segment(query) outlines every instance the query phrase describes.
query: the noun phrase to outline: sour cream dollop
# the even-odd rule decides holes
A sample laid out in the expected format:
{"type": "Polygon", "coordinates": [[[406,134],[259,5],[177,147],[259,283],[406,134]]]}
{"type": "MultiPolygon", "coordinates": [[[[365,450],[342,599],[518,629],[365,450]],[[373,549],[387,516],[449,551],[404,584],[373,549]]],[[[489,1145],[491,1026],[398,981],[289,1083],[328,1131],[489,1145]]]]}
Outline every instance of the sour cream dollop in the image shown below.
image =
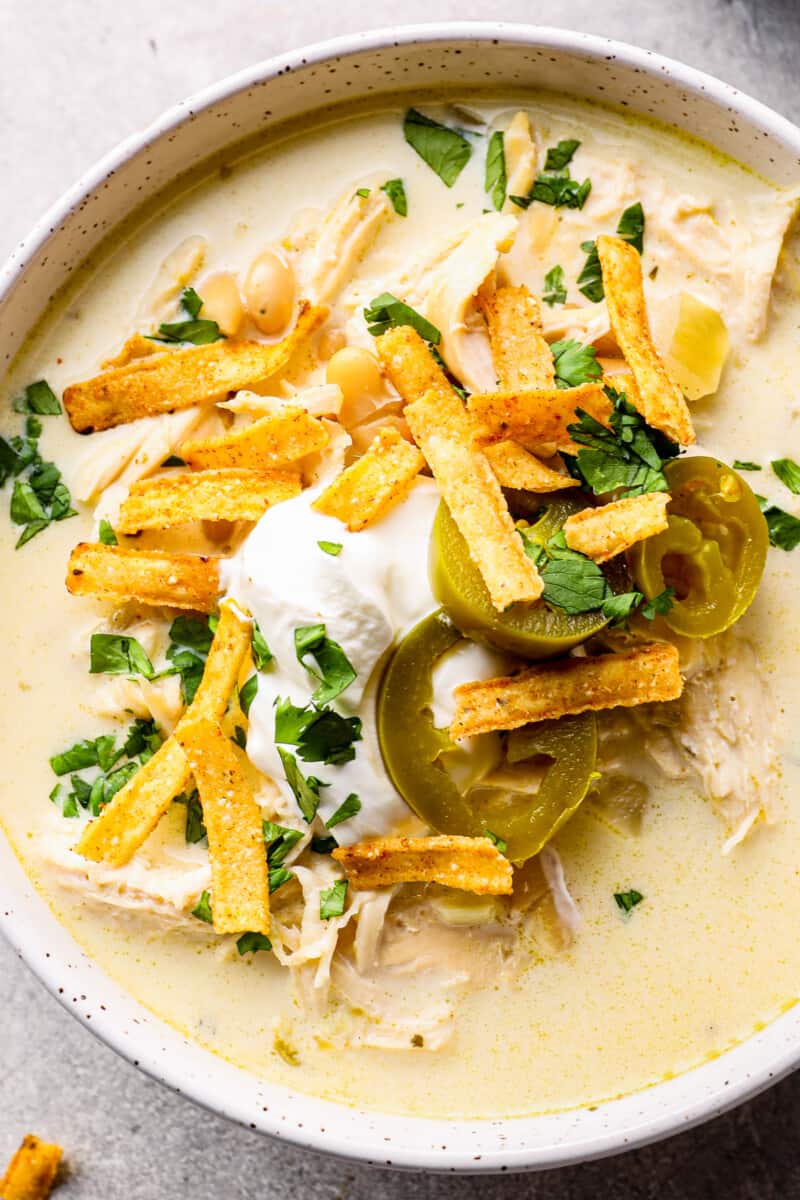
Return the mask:
{"type": "Polygon", "coordinates": [[[275,703],[280,696],[299,706],[307,705],[318,680],[296,659],[294,632],[296,628],[323,622],[328,637],[339,643],[354,669],[357,677],[333,704],[340,713],[362,717],[363,739],[354,744],[355,759],[339,766],[299,762],[304,774],[317,776],[330,786],[321,788],[319,814],[325,821],[352,792],[360,797],[361,811],[334,829],[338,842],[345,844],[394,831],[408,819],[409,809],[390,783],[383,766],[375,728],[375,697],[384,657],[395,640],[436,606],[428,579],[429,538],[440,494],[433,480],[419,477],[405,500],[372,526],[351,534],[342,523],[311,508],[320,489],[311,489],[266,511],[237,554],[224,563],[222,581],[227,594],[246,607],[257,621],[275,658],[259,676],[259,689],[251,707],[247,751],[253,763],[292,798],[275,741],[275,703]],[[320,549],[320,541],[342,545],[338,556],[320,549]]]}

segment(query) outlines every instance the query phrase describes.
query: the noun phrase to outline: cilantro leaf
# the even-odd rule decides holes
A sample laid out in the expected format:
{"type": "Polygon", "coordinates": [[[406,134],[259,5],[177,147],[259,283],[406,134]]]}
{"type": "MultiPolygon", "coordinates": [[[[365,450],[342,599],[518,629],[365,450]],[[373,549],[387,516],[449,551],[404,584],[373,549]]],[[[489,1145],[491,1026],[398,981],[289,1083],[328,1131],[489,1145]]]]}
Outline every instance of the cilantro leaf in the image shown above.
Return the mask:
{"type": "Polygon", "coordinates": [[[150,659],[136,638],[121,635],[97,633],[90,637],[90,673],[134,675],[141,675],[148,679],[152,679],[155,673],[150,659]]]}
{"type": "Polygon", "coordinates": [[[293,705],[290,700],[279,697],[276,701],[275,724],[275,743],[296,746],[299,757],[305,762],[321,762],[328,765],[337,765],[351,760],[355,757],[354,742],[361,740],[362,721],[357,717],[344,717],[329,708],[318,709],[312,706],[300,707],[293,705]]]}
{"type": "Polygon", "coordinates": [[[98,761],[96,741],[83,740],[76,743],[67,750],[51,757],[49,761],[52,770],[58,776],[62,776],[71,772],[97,765],[98,761]]]}
{"type": "Polygon", "coordinates": [[[428,117],[411,107],[405,114],[403,129],[405,139],[448,187],[452,187],[471,156],[472,148],[468,140],[459,131],[443,125],[428,117]]]}
{"type": "Polygon", "coordinates": [[[331,835],[327,837],[313,837],[309,847],[312,852],[320,854],[329,854],[338,847],[338,843],[335,837],[331,835]]]}
{"type": "Polygon", "coordinates": [[[244,715],[248,716],[253,701],[258,691],[258,674],[252,674],[239,690],[239,705],[244,715]]]}
{"type": "Polygon", "coordinates": [[[541,598],[570,615],[593,611],[601,607],[609,594],[610,588],[600,567],[586,556],[572,550],[566,550],[550,560],[541,572],[544,587],[541,598]]]}
{"type": "Polygon", "coordinates": [[[30,413],[42,415],[59,415],[62,411],[61,404],[49,384],[44,380],[38,380],[27,386],[23,396],[14,401],[14,410],[21,413],[30,413]]]}
{"type": "Polygon", "coordinates": [[[641,613],[645,618],[653,620],[656,615],[666,615],[674,604],[675,589],[671,587],[667,587],[664,591],[660,593],[641,607],[641,613]]]}
{"type": "Polygon", "coordinates": [[[188,314],[191,319],[198,318],[203,306],[203,302],[201,298],[194,288],[188,287],[183,290],[181,296],[181,304],[188,314]]]}
{"type": "Polygon", "coordinates": [[[69,792],[63,784],[57,783],[53,788],[49,794],[49,798],[53,803],[58,805],[61,811],[61,815],[66,818],[74,818],[78,816],[79,811],[77,798],[74,792],[69,792]]]}
{"type": "Polygon", "coordinates": [[[408,204],[404,184],[401,178],[389,179],[381,186],[381,190],[386,193],[391,203],[396,214],[402,217],[406,217],[408,212],[408,204]]]}
{"type": "Polygon", "coordinates": [[[253,626],[252,643],[252,653],[255,666],[257,670],[262,671],[266,668],[273,659],[273,655],[257,622],[254,622],[253,626]]]}
{"type": "Polygon", "coordinates": [[[163,742],[162,736],[153,719],[136,718],[129,729],[121,751],[130,758],[139,757],[144,761],[153,755],[163,742]]]}
{"type": "Polygon", "coordinates": [[[250,953],[255,953],[261,951],[272,951],[272,944],[269,938],[261,932],[248,932],[240,936],[236,942],[237,949],[240,956],[250,953]]]}
{"type": "Polygon", "coordinates": [[[103,518],[99,524],[99,540],[101,544],[108,545],[118,545],[118,538],[111,524],[107,519],[103,518]]]}
{"type": "Polygon", "coordinates": [[[744,471],[761,471],[762,467],[756,463],[735,459],[732,465],[735,470],[744,471]]]}
{"type": "Polygon", "coordinates": [[[323,623],[295,628],[294,638],[297,660],[321,683],[312,694],[312,701],[319,705],[325,705],[342,693],[356,678],[356,673],[341,646],[327,636],[326,627],[323,623]],[[318,672],[308,665],[306,659],[310,654],[317,663],[318,672]]]}
{"type": "Polygon", "coordinates": [[[758,496],[759,503],[767,523],[770,545],[788,552],[792,551],[800,542],[800,520],[779,507],[768,503],[764,497],[758,496]]]}
{"type": "Polygon", "coordinates": [[[488,143],[485,167],[484,189],[489,196],[494,207],[498,211],[502,209],[506,196],[507,179],[504,146],[504,135],[502,131],[498,130],[492,133],[488,143]]]}
{"type": "Polygon", "coordinates": [[[605,392],[614,405],[609,429],[581,409],[576,410],[579,421],[566,427],[572,438],[582,446],[575,458],[567,456],[565,460],[572,474],[583,481],[595,494],[601,495],[620,489],[626,497],[653,491],[668,491],[668,486],[662,470],[664,461],[677,455],[679,448],[661,433],[648,425],[622,392],[606,387],[605,392]]]}
{"type": "Polygon", "coordinates": [[[551,351],[553,355],[557,387],[562,389],[580,386],[584,383],[596,380],[602,377],[602,368],[596,360],[596,350],[594,346],[582,344],[572,339],[562,339],[551,344],[551,351]]]}
{"type": "Polygon", "coordinates": [[[294,795],[304,819],[310,824],[313,820],[319,805],[319,792],[320,788],[328,785],[312,776],[305,777],[302,772],[295,756],[279,745],[278,750],[282,762],[287,783],[294,795]]]}
{"type": "Polygon", "coordinates": [[[48,521],[48,515],[32,486],[30,482],[17,479],[14,484],[10,506],[10,513],[11,521],[16,524],[26,524],[32,521],[48,521]]]}
{"type": "Polygon", "coordinates": [[[556,265],[545,275],[544,284],[543,301],[551,307],[557,304],[564,304],[567,298],[567,290],[565,284],[563,267],[556,265]]]}
{"type": "Polygon", "coordinates": [[[591,182],[588,178],[581,182],[570,177],[566,170],[564,173],[550,174],[540,174],[535,180],[528,198],[531,201],[537,201],[558,208],[582,209],[591,191],[591,182]]]}
{"type": "Polygon", "coordinates": [[[634,889],[624,892],[618,892],[614,893],[614,899],[619,909],[625,913],[630,913],[632,909],[643,901],[644,897],[641,893],[634,889]]]}
{"type": "Polygon", "coordinates": [[[602,272],[595,242],[592,240],[581,243],[581,249],[587,256],[583,267],[577,278],[577,284],[580,291],[592,302],[598,303],[604,299],[604,287],[602,279],[602,272]]]}
{"type": "Polygon", "coordinates": [[[341,916],[344,911],[348,887],[348,881],[340,878],[330,888],[321,890],[320,895],[320,918],[326,920],[341,916]]]}
{"type": "Polygon", "coordinates": [[[165,655],[172,664],[173,670],[180,675],[181,693],[185,704],[190,704],[194,698],[201,679],[213,636],[208,617],[182,616],[175,619],[170,625],[169,634],[170,641],[165,655]]]}
{"type": "Polygon", "coordinates": [[[351,793],[328,819],[325,823],[325,828],[330,829],[357,814],[361,809],[361,802],[359,798],[355,793],[351,793]]]}
{"type": "Polygon", "coordinates": [[[225,335],[221,332],[217,322],[198,317],[204,303],[194,288],[185,288],[181,296],[181,304],[189,316],[190,320],[160,324],[157,335],[150,335],[150,339],[170,343],[191,343],[198,346],[209,344],[224,339],[225,335]]]}
{"type": "Polygon", "coordinates": [[[487,827],[484,830],[486,837],[488,837],[496,847],[500,854],[505,854],[507,850],[507,842],[487,827]]]}
{"type": "Polygon", "coordinates": [[[800,467],[792,460],[788,458],[783,458],[771,461],[771,466],[774,472],[781,482],[794,494],[800,494],[800,467]]]}
{"type": "Polygon", "coordinates": [[[366,187],[361,187],[356,190],[355,195],[360,198],[368,198],[371,192],[371,189],[366,187]]]}
{"type": "Polygon", "coordinates": [[[643,208],[639,201],[624,210],[619,219],[616,232],[618,237],[628,242],[636,248],[641,256],[643,252],[643,241],[645,226],[645,218],[643,208]]]}
{"type": "Polygon", "coordinates": [[[264,840],[267,847],[267,857],[269,866],[276,868],[282,866],[288,853],[304,836],[302,831],[281,826],[266,820],[262,822],[264,840]]]}
{"type": "Polygon", "coordinates": [[[644,594],[638,591],[633,591],[628,593],[616,594],[608,596],[601,606],[603,615],[613,625],[623,625],[644,600],[644,594]]]}
{"type": "Polygon", "coordinates": [[[558,142],[557,146],[548,148],[546,156],[545,168],[548,172],[560,170],[568,166],[581,143],[578,139],[565,139],[558,142]]]}
{"type": "Polygon", "coordinates": [[[425,340],[434,345],[438,345],[441,339],[440,331],[413,308],[406,304],[390,293],[386,292],[373,299],[364,310],[364,316],[367,323],[369,333],[376,337],[384,333],[390,328],[408,325],[414,328],[425,340]]]}
{"type": "Polygon", "coordinates": [[[207,890],[203,890],[200,899],[195,907],[190,914],[209,924],[213,924],[213,914],[211,905],[210,894],[207,890]]]}
{"type": "Polygon", "coordinates": [[[207,837],[207,830],[204,823],[202,805],[198,793],[195,789],[191,794],[175,798],[179,802],[185,802],[186,806],[185,840],[187,844],[197,844],[207,837]]]}
{"type": "Polygon", "coordinates": [[[317,543],[318,547],[325,553],[331,556],[338,557],[341,553],[343,548],[342,544],[324,540],[319,540],[317,543]]]}

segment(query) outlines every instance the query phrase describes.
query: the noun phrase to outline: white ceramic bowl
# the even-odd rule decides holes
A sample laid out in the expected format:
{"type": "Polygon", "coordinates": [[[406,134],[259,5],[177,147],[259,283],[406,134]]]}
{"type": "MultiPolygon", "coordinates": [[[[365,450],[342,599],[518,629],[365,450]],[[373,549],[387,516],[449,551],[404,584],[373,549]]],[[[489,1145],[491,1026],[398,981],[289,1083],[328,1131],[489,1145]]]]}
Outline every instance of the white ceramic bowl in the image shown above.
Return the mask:
{"type": "MultiPolygon", "coordinates": [[[[283,120],[330,107],[358,96],[457,84],[466,93],[478,86],[528,86],[567,92],[651,116],[700,136],[780,184],[795,182],[800,174],[800,130],[756,101],[686,66],[616,42],[565,31],[491,23],[427,25],[358,35],[292,52],[235,75],[174,108],[144,132],[128,139],[80,180],[39,223],[0,274],[0,347],[8,362],[54,292],[111,230],[180,174],[247,135],[268,132],[283,120]]],[[[450,1171],[511,1171],[560,1165],[610,1154],[669,1135],[711,1117],[761,1090],[796,1066],[800,1055],[800,1007],[793,1009],[741,1045],[678,1078],[594,1108],[530,1118],[473,1122],[415,1119],[357,1110],[297,1094],[249,1075],[191,1043],[139,1005],[83,953],[30,884],[6,841],[0,836],[0,928],[24,960],[60,1001],[98,1036],[153,1077],[214,1111],[293,1143],[379,1164],[450,1171]]]]}

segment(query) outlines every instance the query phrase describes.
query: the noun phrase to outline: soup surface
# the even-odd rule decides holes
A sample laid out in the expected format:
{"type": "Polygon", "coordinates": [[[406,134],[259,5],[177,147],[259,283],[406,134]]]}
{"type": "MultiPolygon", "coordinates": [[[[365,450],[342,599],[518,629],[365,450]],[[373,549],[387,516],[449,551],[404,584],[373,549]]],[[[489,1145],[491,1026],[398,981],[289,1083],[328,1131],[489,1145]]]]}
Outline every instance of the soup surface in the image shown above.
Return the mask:
{"type": "MultiPolygon", "coordinates": [[[[800,377],[800,271],[791,224],[797,199],[686,139],[605,111],[549,96],[449,99],[422,96],[379,110],[354,109],[333,122],[293,132],[172,195],[94,261],[54,305],[2,384],[6,509],[0,527],[6,586],[1,823],[30,875],[79,942],[141,1002],[215,1053],[296,1090],[397,1113],[484,1118],[566,1109],[643,1088],[720,1053],[795,1002],[800,984],[796,939],[800,850],[797,659],[800,640],[794,520],[800,513],[795,380],[800,377]],[[402,668],[396,709],[382,680],[398,644],[443,603],[462,630],[465,620],[442,593],[443,539],[441,493],[495,463],[479,446],[455,483],[411,410],[403,369],[380,341],[399,326],[419,331],[428,369],[473,397],[549,391],[511,378],[500,361],[507,329],[491,327],[492,295],[524,306],[528,343],[508,349],[520,373],[544,337],[550,392],[591,385],[574,412],[594,399],[630,418],[644,403],[636,356],[610,314],[610,269],[593,242],[601,233],[638,252],[657,359],[688,398],[696,440],[681,458],[653,434],[667,482],[643,494],[670,496],[670,522],[678,515],[676,471],[721,470],[716,486],[746,506],[763,493],[772,540],[756,595],[767,531],[756,502],[732,525],[718,514],[704,529],[711,559],[641,536],[599,569],[564,541],[543,551],[534,534],[539,516],[642,497],[630,479],[592,489],[579,443],[517,434],[549,483],[506,490],[501,528],[521,540],[523,578],[548,580],[549,593],[512,606],[555,614],[575,636],[522,649],[485,636],[487,616],[428,659],[428,698],[407,726],[402,707],[418,667],[402,668]],[[214,630],[205,611],[143,604],[141,594],[69,595],[63,584],[73,546],[94,543],[219,558],[219,592],[254,616],[261,634],[220,719],[239,772],[265,820],[271,890],[270,934],[242,924],[221,933],[222,887],[191,776],[126,862],[74,848],[173,730],[201,677],[214,630]],[[552,753],[510,764],[508,725],[447,744],[433,793],[414,778],[419,728],[444,730],[457,718],[454,686],[513,673],[550,654],[618,655],[652,642],[678,648],[681,697],[596,711],[582,749],[571,819],[553,819],[518,854],[496,824],[542,797],[552,753]],[[278,371],[199,391],[173,411],[144,409],[80,437],[58,403],[68,386],[95,377],[133,335],[159,333],[164,342],[135,340],[107,377],[144,371],[193,345],[281,341],[304,299],[326,312],[278,371]],[[387,837],[458,833],[442,815],[446,789],[465,797],[488,854],[514,860],[513,890],[448,888],[434,879],[358,888],[350,865],[330,851],[387,837]],[[126,509],[142,482],[234,467],[230,437],[271,419],[277,431],[258,448],[271,502],[260,520],[236,518],[255,473],[235,480],[233,508],[223,507],[218,477],[205,501],[192,477],[190,520],[148,520],[126,509]],[[374,499],[375,481],[338,511],[327,490],[378,438],[408,463],[395,502],[354,530],[374,499]],[[316,714],[311,695],[338,719],[339,750],[305,758],[303,735],[277,743],[276,711],[316,714]],[[69,496],[42,476],[34,452],[58,467],[69,496]],[[569,574],[570,601],[550,586],[557,563],[569,574]],[[297,420],[297,447],[287,449],[286,412],[297,420]],[[412,430],[432,471],[414,460],[412,430]],[[574,598],[599,585],[597,604],[574,598]],[[688,610],[706,587],[703,612],[688,610]]],[[[462,512],[459,537],[462,568],[480,560],[462,512]]]]}

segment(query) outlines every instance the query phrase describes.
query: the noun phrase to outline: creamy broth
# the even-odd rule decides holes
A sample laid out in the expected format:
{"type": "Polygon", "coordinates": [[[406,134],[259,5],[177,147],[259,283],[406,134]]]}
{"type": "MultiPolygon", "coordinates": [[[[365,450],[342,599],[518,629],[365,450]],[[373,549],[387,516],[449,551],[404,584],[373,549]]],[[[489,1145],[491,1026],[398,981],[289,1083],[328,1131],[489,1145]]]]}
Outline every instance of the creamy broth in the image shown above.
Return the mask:
{"type": "MultiPolygon", "coordinates": [[[[646,1087],[719,1054],[795,1002],[800,984],[797,952],[800,766],[793,732],[800,718],[794,657],[800,648],[800,611],[795,601],[800,555],[772,548],[758,596],[736,631],[754,647],[757,672],[739,699],[742,725],[766,720],[777,747],[778,774],[770,798],[771,817],[728,854],[720,852],[731,831],[691,777],[653,783],[637,837],[613,828],[588,801],[554,840],[582,924],[567,945],[547,923],[526,931],[512,956],[485,926],[446,931],[450,973],[473,972],[468,986],[444,987],[440,970],[399,974],[395,1001],[407,1014],[440,1003],[451,1009],[452,1033],[440,1049],[421,1047],[381,1048],[352,1033],[346,1001],[315,1014],[313,996],[294,993],[288,973],[269,953],[239,957],[233,944],[190,917],[174,927],[164,915],[88,899],[80,876],[63,870],[63,853],[78,833],[47,799],[54,782],[48,758],[75,741],[121,727],[98,713],[97,690],[104,680],[87,672],[88,635],[109,618],[107,604],[69,597],[62,584],[69,551],[80,540],[97,540],[92,507],[80,504],[80,515],[53,526],[15,553],[19,528],[0,518],[0,548],[6,564],[5,653],[7,659],[0,820],[31,877],[82,946],[142,1003],[218,1055],[296,1090],[381,1110],[453,1117],[488,1118],[566,1109],[646,1087]],[[634,887],[646,898],[627,918],[616,907],[613,894],[634,887]],[[764,711],[760,687],[775,711],[764,711]]],[[[280,140],[173,197],[104,255],[54,306],[2,385],[7,404],[32,380],[46,378],[58,395],[68,383],[93,376],[131,333],[148,328],[139,308],[163,258],[182,240],[197,233],[208,239],[208,256],[195,284],[221,269],[243,274],[261,248],[280,243],[298,211],[329,208],[343,189],[398,176],[405,181],[410,215],[386,222],[343,293],[354,313],[393,284],[399,267],[482,213],[484,141],[450,190],[402,140],[401,105],[382,111],[355,111],[345,119],[280,140]]],[[[746,480],[790,512],[798,512],[797,500],[767,470],[771,458],[800,457],[794,381],[800,377],[800,306],[792,287],[799,273],[793,236],[786,247],[763,338],[751,339],[759,284],[756,269],[723,280],[658,235],[657,220],[677,198],[723,209],[732,226],[765,221],[786,202],[763,181],[698,145],[657,128],[567,101],[529,96],[470,99],[469,108],[503,127],[520,106],[529,113],[541,152],[564,137],[584,140],[573,173],[592,175],[594,197],[581,212],[547,209],[546,218],[564,219],[547,248],[525,268],[512,253],[508,274],[540,295],[545,272],[560,262],[575,300],[581,241],[614,227],[620,209],[642,198],[658,270],[646,293],[654,305],[684,286],[724,311],[733,350],[717,394],[692,406],[701,452],[758,462],[766,469],[746,480]]],[[[65,417],[43,417],[42,454],[58,463],[72,488],[92,444],[71,431],[65,417]]],[[[183,847],[184,809],[174,804],[144,851],[142,871],[165,847],[204,880],[205,847],[183,847]]],[[[198,548],[174,531],[139,544],[198,548]]],[[[453,123],[453,114],[436,101],[414,96],[415,105],[453,123]]],[[[419,559],[421,598],[405,619],[433,608],[419,559]]],[[[19,433],[24,416],[3,417],[3,433],[19,433]]],[[[420,542],[398,518],[397,538],[420,542]]]]}

